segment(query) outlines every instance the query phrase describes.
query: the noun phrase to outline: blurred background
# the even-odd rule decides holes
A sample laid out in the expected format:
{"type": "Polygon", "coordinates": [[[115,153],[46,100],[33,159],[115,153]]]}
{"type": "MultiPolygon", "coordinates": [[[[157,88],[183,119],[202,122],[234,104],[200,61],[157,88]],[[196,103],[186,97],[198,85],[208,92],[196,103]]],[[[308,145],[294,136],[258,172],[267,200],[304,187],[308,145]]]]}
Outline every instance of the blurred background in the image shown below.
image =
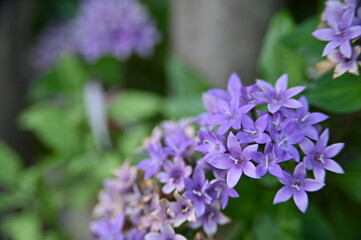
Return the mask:
{"type": "Polygon", "coordinates": [[[320,21],[320,14],[324,7],[324,0],[172,0],[133,1],[127,0],[1,0],[0,6],[0,239],[28,240],[91,239],[88,230],[91,214],[104,179],[127,158],[138,162],[143,156],[139,148],[154,126],[162,120],[194,116],[204,111],[201,99],[202,92],[212,87],[224,87],[231,72],[239,73],[244,84],[253,83],[257,77],[273,83],[284,73],[289,73],[291,86],[304,85],[308,87],[306,92],[314,111],[321,111],[331,116],[326,125],[331,131],[331,142],[346,142],[346,147],[337,159],[346,171],[345,175],[328,174],[326,188],[310,196],[310,206],[306,214],[301,214],[291,201],[274,207],[271,202],[280,184],[268,178],[257,183],[245,180],[239,187],[240,199],[232,201],[226,211],[233,221],[224,239],[361,239],[361,159],[360,155],[361,115],[361,78],[348,74],[334,81],[329,74],[319,76],[314,66],[320,59],[324,44],[310,36],[320,21]]]}

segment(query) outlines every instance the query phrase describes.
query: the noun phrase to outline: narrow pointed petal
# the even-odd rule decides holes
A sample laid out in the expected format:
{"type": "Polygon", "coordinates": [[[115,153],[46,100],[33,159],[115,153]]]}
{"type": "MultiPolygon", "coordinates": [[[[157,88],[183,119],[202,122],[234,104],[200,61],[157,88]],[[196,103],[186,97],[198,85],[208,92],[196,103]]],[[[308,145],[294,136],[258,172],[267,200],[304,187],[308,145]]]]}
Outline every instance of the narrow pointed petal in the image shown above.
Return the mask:
{"type": "Polygon", "coordinates": [[[274,176],[278,177],[282,177],[284,176],[282,168],[279,166],[281,165],[275,164],[271,166],[269,166],[268,171],[274,176]]]}
{"type": "Polygon", "coordinates": [[[325,47],[323,51],[322,56],[323,57],[327,55],[333,50],[340,45],[340,42],[338,41],[332,40],[334,41],[329,42],[325,47]]]}
{"type": "Polygon", "coordinates": [[[158,240],[162,238],[160,237],[162,237],[160,233],[150,232],[151,233],[147,233],[145,236],[145,240],[158,240]]]}
{"type": "Polygon", "coordinates": [[[274,113],[278,111],[281,107],[281,104],[271,103],[267,105],[267,107],[269,111],[269,112],[274,113]]]}
{"type": "Polygon", "coordinates": [[[281,188],[277,193],[274,199],[273,204],[276,204],[287,201],[292,197],[293,193],[292,189],[288,188],[290,187],[285,186],[281,188]]]}
{"type": "Polygon", "coordinates": [[[252,152],[250,153],[251,159],[253,159],[255,162],[260,163],[265,160],[265,157],[263,153],[259,152],[252,152]]]}
{"type": "Polygon", "coordinates": [[[228,90],[232,95],[239,94],[241,89],[241,80],[237,74],[233,72],[228,81],[228,87],[227,85],[228,90]]]}
{"type": "Polygon", "coordinates": [[[203,228],[206,234],[208,235],[212,235],[216,233],[217,229],[217,225],[215,221],[206,221],[203,226],[203,228]]]}
{"type": "Polygon", "coordinates": [[[264,144],[271,141],[271,139],[268,134],[264,133],[261,133],[257,139],[256,138],[256,142],[260,144],[264,144]]]}
{"type": "Polygon", "coordinates": [[[285,96],[286,98],[290,98],[302,92],[305,88],[306,87],[300,86],[296,87],[294,87],[289,89],[285,92],[285,96]]]}
{"type": "Polygon", "coordinates": [[[230,169],[227,174],[227,184],[229,188],[233,188],[238,182],[242,174],[242,169],[234,167],[230,169]]]}
{"type": "Polygon", "coordinates": [[[224,170],[229,169],[234,166],[234,162],[230,159],[230,155],[228,154],[220,154],[208,160],[208,163],[214,167],[218,169],[222,169],[224,170]]]}
{"type": "Polygon", "coordinates": [[[283,92],[285,92],[287,90],[288,84],[288,76],[287,74],[283,74],[277,81],[275,85],[275,88],[278,93],[283,92]]]}
{"type": "Polygon", "coordinates": [[[352,54],[352,47],[349,41],[344,41],[340,46],[340,51],[345,57],[350,58],[351,58],[352,54]]]}
{"type": "Polygon", "coordinates": [[[323,121],[329,118],[326,114],[321,113],[317,112],[313,113],[311,113],[307,118],[307,122],[312,125],[323,121]]]}
{"type": "Polygon", "coordinates": [[[335,31],[333,29],[329,28],[324,28],[326,29],[320,29],[313,32],[312,35],[316,38],[322,41],[332,41],[334,39],[335,35],[335,31]]]}
{"type": "Polygon", "coordinates": [[[269,99],[268,95],[262,92],[256,92],[251,95],[256,99],[260,100],[264,102],[268,102],[269,100],[269,99]]]}
{"type": "Polygon", "coordinates": [[[263,90],[262,91],[266,92],[266,93],[274,91],[274,90],[273,86],[269,83],[265,81],[261,80],[257,80],[256,83],[259,88],[263,90]]]}
{"type": "Polygon", "coordinates": [[[324,164],[324,168],[328,170],[336,173],[343,174],[344,172],[344,171],[340,165],[335,161],[331,159],[330,159],[324,164]]]}
{"type": "Polygon", "coordinates": [[[309,139],[308,138],[304,138],[304,140],[299,143],[299,145],[303,152],[307,155],[311,155],[315,147],[314,143],[309,139]]]}
{"type": "Polygon", "coordinates": [[[292,108],[298,108],[302,107],[302,103],[300,101],[293,99],[287,99],[286,101],[281,104],[285,107],[292,108]]]}
{"type": "Polygon", "coordinates": [[[324,149],[322,148],[326,148],[328,142],[329,136],[329,131],[327,128],[321,135],[317,143],[316,142],[316,147],[319,148],[324,149]]]}
{"type": "Polygon", "coordinates": [[[326,157],[331,158],[335,156],[343,149],[344,145],[344,143],[335,143],[337,144],[333,144],[327,147],[324,152],[326,156],[326,157]]]}
{"type": "Polygon", "coordinates": [[[228,195],[232,198],[238,198],[239,196],[238,192],[234,189],[229,189],[228,195]]]}
{"type": "Polygon", "coordinates": [[[249,161],[248,161],[243,168],[243,170],[244,174],[248,176],[249,177],[253,178],[257,178],[256,173],[256,169],[254,165],[249,161]]]}
{"type": "Polygon", "coordinates": [[[232,132],[230,132],[227,139],[227,148],[231,154],[233,153],[242,154],[242,149],[236,138],[232,132]]]}
{"type": "Polygon", "coordinates": [[[245,129],[251,130],[255,128],[255,125],[252,119],[247,115],[245,115],[242,120],[242,127],[245,129]]]}
{"type": "Polygon", "coordinates": [[[302,163],[299,163],[296,167],[294,171],[294,172],[293,176],[297,178],[304,178],[306,175],[306,169],[302,163]]]}
{"type": "Polygon", "coordinates": [[[353,26],[349,28],[348,31],[350,39],[354,39],[360,37],[361,35],[361,26],[353,26]]]}
{"type": "Polygon", "coordinates": [[[268,122],[268,115],[263,115],[265,116],[262,116],[258,119],[256,120],[255,124],[255,128],[260,132],[264,132],[265,128],[266,129],[268,122]]]}
{"type": "Polygon", "coordinates": [[[199,183],[203,183],[205,181],[205,177],[204,170],[200,167],[199,166],[194,169],[193,178],[194,182],[199,183]]]}
{"type": "Polygon", "coordinates": [[[325,180],[326,172],[324,168],[317,166],[318,167],[314,167],[313,172],[315,179],[321,182],[324,182],[325,180]]]}
{"type": "Polygon", "coordinates": [[[304,179],[303,186],[303,188],[305,191],[312,192],[320,190],[321,188],[325,186],[325,184],[324,183],[314,179],[304,179]]]}
{"type": "Polygon", "coordinates": [[[266,173],[267,171],[267,169],[263,166],[260,164],[258,164],[256,168],[256,176],[259,178],[263,177],[266,173]]]}
{"type": "Polygon", "coordinates": [[[308,205],[308,197],[305,191],[301,190],[300,191],[296,191],[293,196],[294,196],[294,200],[296,205],[299,209],[300,210],[301,210],[304,214],[306,210],[308,205]]]}
{"type": "Polygon", "coordinates": [[[251,158],[251,152],[256,152],[258,149],[258,144],[252,144],[254,145],[250,145],[246,147],[243,151],[243,155],[246,160],[250,160],[251,158]]]}

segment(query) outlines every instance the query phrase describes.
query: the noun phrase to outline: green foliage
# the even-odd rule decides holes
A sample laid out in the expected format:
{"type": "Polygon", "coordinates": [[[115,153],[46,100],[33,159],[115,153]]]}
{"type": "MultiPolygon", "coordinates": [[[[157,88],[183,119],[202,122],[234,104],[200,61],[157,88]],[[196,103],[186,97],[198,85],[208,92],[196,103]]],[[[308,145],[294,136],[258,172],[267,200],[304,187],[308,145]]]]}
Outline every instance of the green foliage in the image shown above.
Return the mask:
{"type": "Polygon", "coordinates": [[[15,152],[4,143],[0,141],[0,164],[1,168],[0,181],[0,187],[10,188],[14,187],[14,186],[20,175],[21,169],[21,160],[17,153],[15,152]]]}
{"type": "Polygon", "coordinates": [[[109,113],[111,118],[120,124],[125,124],[131,122],[137,121],[151,117],[155,115],[161,111],[161,99],[158,95],[147,92],[137,91],[125,91],[121,93],[112,100],[109,106],[109,113]]]}
{"type": "Polygon", "coordinates": [[[307,96],[311,104],[327,110],[331,112],[342,113],[350,112],[355,111],[361,108],[361,82],[360,77],[349,74],[346,74],[336,79],[332,79],[331,74],[327,74],[310,86],[307,92],[307,96]]]}
{"type": "Polygon", "coordinates": [[[37,214],[33,212],[25,212],[23,213],[15,214],[7,219],[3,226],[4,231],[11,239],[16,240],[37,240],[42,239],[41,221],[40,220],[37,214]]]}
{"type": "Polygon", "coordinates": [[[305,61],[301,54],[294,49],[283,44],[283,39],[295,30],[295,23],[289,13],[284,11],[281,11],[273,17],[269,25],[259,59],[259,68],[262,78],[272,83],[274,83],[282,74],[287,73],[289,76],[289,86],[295,86],[304,84],[305,80],[305,61]]]}

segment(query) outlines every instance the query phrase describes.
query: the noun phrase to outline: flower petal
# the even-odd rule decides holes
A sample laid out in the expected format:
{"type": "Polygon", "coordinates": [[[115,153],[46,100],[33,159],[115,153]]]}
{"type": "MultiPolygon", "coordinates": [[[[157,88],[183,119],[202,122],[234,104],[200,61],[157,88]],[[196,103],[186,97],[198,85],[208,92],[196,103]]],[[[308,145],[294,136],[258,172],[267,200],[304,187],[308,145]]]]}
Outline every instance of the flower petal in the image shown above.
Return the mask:
{"type": "Polygon", "coordinates": [[[275,90],[276,88],[277,93],[284,92],[287,90],[288,82],[288,76],[287,74],[283,74],[277,81],[275,85],[275,90]]]}
{"type": "Polygon", "coordinates": [[[340,42],[335,40],[334,40],[330,42],[329,42],[325,47],[323,51],[322,56],[323,57],[327,55],[333,50],[340,45],[340,42]]]}
{"type": "Polygon", "coordinates": [[[308,205],[308,197],[305,191],[301,190],[300,191],[296,191],[293,196],[296,205],[304,214],[306,210],[308,205]]]}
{"type": "Polygon", "coordinates": [[[304,165],[302,164],[304,163],[299,163],[296,167],[294,171],[294,172],[293,176],[297,178],[304,178],[306,175],[306,169],[304,165]]]}
{"type": "Polygon", "coordinates": [[[312,35],[316,38],[322,41],[332,41],[335,37],[335,31],[333,29],[329,28],[323,28],[325,29],[320,29],[313,32],[312,35]]]}
{"type": "Polygon", "coordinates": [[[343,174],[344,172],[344,171],[340,165],[335,161],[331,159],[328,159],[324,165],[324,168],[328,170],[336,173],[343,174]]]}
{"type": "Polygon", "coordinates": [[[350,58],[351,58],[352,54],[352,47],[349,41],[347,40],[343,42],[342,42],[340,46],[340,51],[345,57],[350,58]]]}
{"type": "Polygon", "coordinates": [[[290,108],[298,108],[302,107],[302,103],[299,101],[295,99],[288,99],[282,103],[282,106],[290,108]]]}
{"type": "Polygon", "coordinates": [[[298,94],[304,90],[306,88],[302,86],[297,86],[299,87],[295,87],[288,89],[285,93],[285,98],[287,98],[287,99],[292,97],[298,94]]]}
{"type": "Polygon", "coordinates": [[[217,155],[210,159],[208,161],[209,164],[218,169],[229,169],[234,166],[234,162],[230,159],[230,155],[228,154],[219,154],[221,155],[217,155]]]}
{"type": "Polygon", "coordinates": [[[299,143],[299,145],[303,152],[307,155],[311,155],[314,150],[315,146],[313,142],[309,139],[308,138],[304,138],[304,140],[299,143]]]}
{"type": "Polygon", "coordinates": [[[321,182],[324,182],[325,180],[326,172],[324,168],[319,166],[315,166],[313,170],[313,172],[315,179],[321,182]]]}
{"type": "Polygon", "coordinates": [[[314,179],[304,179],[303,184],[303,188],[305,191],[312,192],[320,190],[321,188],[325,186],[326,185],[322,182],[314,179]]]}
{"type": "Polygon", "coordinates": [[[238,182],[243,172],[242,169],[235,167],[234,167],[230,169],[227,174],[227,184],[229,188],[233,188],[238,182]]]}
{"type": "Polygon", "coordinates": [[[256,80],[256,83],[259,88],[264,92],[268,93],[274,91],[274,90],[273,86],[269,83],[265,81],[261,80],[256,80]]]}
{"type": "Polygon", "coordinates": [[[255,171],[256,173],[257,178],[261,178],[262,177],[267,173],[267,169],[261,164],[258,164],[255,171]]]}
{"type": "Polygon", "coordinates": [[[255,144],[247,146],[243,151],[243,154],[242,154],[246,160],[250,160],[251,158],[251,152],[256,152],[258,149],[258,144],[255,144]]]}
{"type": "Polygon", "coordinates": [[[273,176],[280,177],[282,178],[284,176],[283,171],[279,164],[275,164],[270,166],[269,165],[268,170],[273,176]]]}
{"type": "Polygon", "coordinates": [[[344,143],[335,143],[337,144],[333,144],[327,147],[324,152],[326,157],[331,158],[335,156],[343,149],[344,145],[344,143]]]}
{"type": "Polygon", "coordinates": [[[276,204],[287,201],[292,197],[293,193],[292,189],[286,186],[284,186],[278,191],[273,201],[273,204],[276,204]]]}
{"type": "Polygon", "coordinates": [[[248,177],[255,178],[259,178],[256,175],[256,169],[254,165],[249,161],[248,161],[243,168],[243,170],[244,174],[248,176],[248,177]]]}
{"type": "Polygon", "coordinates": [[[228,93],[229,91],[232,95],[239,94],[241,89],[241,80],[237,74],[233,72],[228,81],[228,87],[227,85],[228,93]]]}
{"type": "Polygon", "coordinates": [[[267,106],[267,107],[269,111],[269,112],[274,113],[278,111],[281,107],[281,104],[273,103],[269,103],[267,106]]]}

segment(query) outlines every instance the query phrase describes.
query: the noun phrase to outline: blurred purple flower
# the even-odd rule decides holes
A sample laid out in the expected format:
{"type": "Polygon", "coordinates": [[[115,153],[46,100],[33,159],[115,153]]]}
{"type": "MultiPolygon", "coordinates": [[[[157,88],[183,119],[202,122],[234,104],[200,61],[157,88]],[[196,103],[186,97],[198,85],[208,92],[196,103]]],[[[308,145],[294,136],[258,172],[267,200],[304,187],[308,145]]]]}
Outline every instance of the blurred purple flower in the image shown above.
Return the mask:
{"type": "Polygon", "coordinates": [[[207,194],[214,200],[220,200],[223,209],[227,206],[229,197],[234,198],[238,198],[239,196],[236,190],[228,187],[228,186],[225,180],[221,179],[215,179],[210,182],[210,183],[207,189],[207,194]]]}
{"type": "Polygon", "coordinates": [[[342,75],[346,72],[347,72],[351,73],[355,75],[359,75],[358,66],[359,62],[358,58],[360,55],[361,51],[361,47],[359,46],[354,46],[352,50],[352,54],[350,58],[345,57],[340,51],[341,50],[334,50],[327,56],[330,61],[335,63],[338,65],[336,65],[333,77],[336,78],[342,75]]]}
{"type": "Polygon", "coordinates": [[[144,178],[145,179],[146,179],[157,173],[161,170],[163,163],[167,157],[167,156],[162,147],[160,143],[149,142],[147,146],[147,152],[150,156],[150,158],[142,161],[137,165],[138,168],[143,170],[145,171],[144,178]]]}
{"type": "Polygon", "coordinates": [[[110,219],[106,218],[96,221],[92,222],[91,227],[90,225],[91,231],[93,236],[100,240],[107,240],[111,239],[118,240],[123,240],[124,238],[123,234],[122,233],[122,227],[123,229],[125,215],[124,214],[120,214],[113,219],[110,219]]]}
{"type": "Polygon", "coordinates": [[[314,179],[305,178],[306,176],[306,170],[302,163],[301,163],[296,166],[293,175],[289,174],[288,172],[284,172],[284,178],[278,178],[281,183],[286,185],[280,189],[277,193],[274,199],[274,204],[287,201],[293,196],[294,201],[297,206],[302,212],[306,211],[308,204],[308,197],[305,191],[311,192],[320,190],[325,184],[324,183],[314,179]]]}
{"type": "Polygon", "coordinates": [[[174,202],[170,203],[170,206],[175,215],[174,222],[173,220],[174,227],[179,227],[183,222],[188,221],[192,222],[196,221],[196,217],[194,207],[191,201],[192,200],[187,199],[175,192],[174,195],[176,202],[174,202]]]}
{"type": "Polygon", "coordinates": [[[159,41],[159,35],[152,20],[143,6],[137,0],[84,0],[80,7],[79,13],[74,22],[74,34],[77,45],[77,51],[89,61],[94,61],[103,56],[107,55],[111,55],[121,60],[128,58],[133,52],[143,57],[149,56],[152,52],[154,47],[159,41]]]}
{"type": "Polygon", "coordinates": [[[159,173],[158,177],[161,183],[165,183],[165,184],[162,189],[162,190],[165,194],[169,194],[170,193],[176,189],[178,191],[182,191],[184,188],[184,183],[183,179],[186,177],[189,177],[192,172],[192,168],[191,166],[187,166],[185,165],[183,160],[179,158],[175,160],[173,164],[171,161],[165,161],[163,165],[164,171],[164,172],[159,173]]]}
{"type": "Polygon", "coordinates": [[[149,233],[145,235],[145,240],[185,240],[187,239],[183,236],[175,233],[173,228],[169,225],[167,224],[163,224],[160,229],[161,231],[160,233],[152,232],[149,233]]]}
{"type": "Polygon", "coordinates": [[[217,230],[217,226],[218,224],[223,225],[230,222],[230,219],[221,213],[219,204],[217,201],[213,201],[211,205],[207,205],[203,215],[197,218],[197,222],[191,224],[192,227],[195,228],[202,226],[205,233],[210,236],[215,234],[217,230]]]}
{"type": "Polygon", "coordinates": [[[304,157],[304,163],[305,167],[309,170],[313,170],[315,178],[321,181],[325,181],[325,169],[337,173],[344,173],[343,169],[338,163],[331,159],[335,156],[341,151],[344,146],[344,143],[338,143],[327,146],[327,144],[329,137],[329,132],[327,128],[321,135],[317,143],[315,144],[310,140],[306,138],[300,143],[300,147],[307,156],[304,157]]]}
{"type": "Polygon", "coordinates": [[[209,181],[205,179],[205,175],[203,169],[199,166],[194,169],[193,173],[193,177],[192,179],[188,178],[184,178],[186,191],[184,194],[185,197],[193,202],[194,206],[197,216],[199,216],[203,214],[205,209],[205,204],[210,204],[212,199],[211,198],[206,192],[206,190],[208,186],[209,181]]]}
{"type": "Polygon", "coordinates": [[[205,154],[198,162],[198,164],[201,164],[208,161],[208,160],[217,155],[223,153],[227,150],[226,149],[222,142],[221,137],[216,133],[208,129],[203,129],[198,132],[200,144],[194,148],[196,149],[194,150],[202,152],[205,154]]]}

